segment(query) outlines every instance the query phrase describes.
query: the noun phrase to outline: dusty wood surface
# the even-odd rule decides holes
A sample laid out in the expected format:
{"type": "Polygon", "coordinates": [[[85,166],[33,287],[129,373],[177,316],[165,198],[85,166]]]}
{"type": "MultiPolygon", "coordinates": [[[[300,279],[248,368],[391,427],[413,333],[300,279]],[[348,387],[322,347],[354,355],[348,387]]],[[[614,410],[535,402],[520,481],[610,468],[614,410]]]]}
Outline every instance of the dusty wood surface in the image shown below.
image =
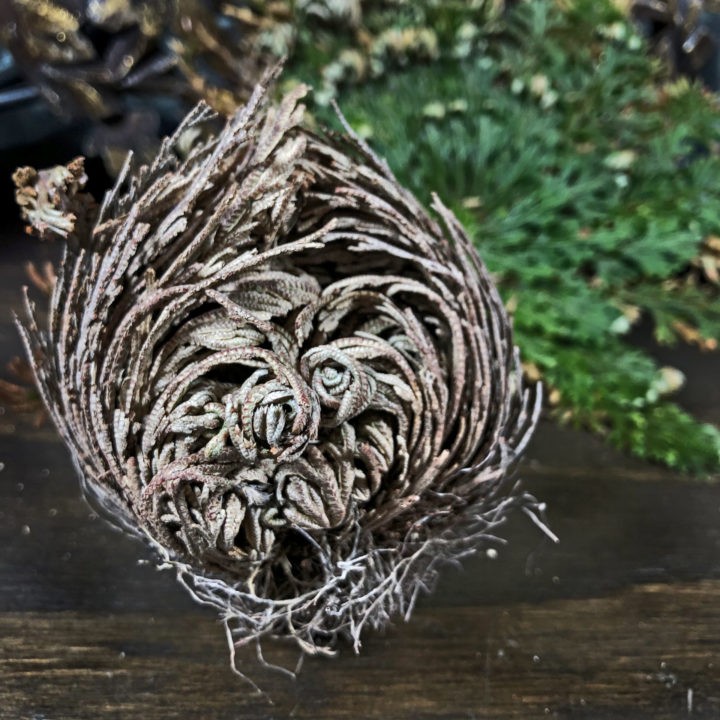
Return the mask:
{"type": "MultiPolygon", "coordinates": [[[[145,547],[108,527],[79,499],[79,486],[67,456],[50,428],[32,429],[6,410],[0,424],[0,718],[38,720],[114,718],[504,718],[720,718],[720,486],[685,482],[672,474],[622,457],[582,434],[543,424],[522,470],[528,488],[548,503],[549,520],[562,542],[555,547],[523,519],[515,518],[505,529],[509,543],[494,560],[482,555],[446,572],[436,593],[422,600],[410,624],[400,623],[384,635],[367,635],[360,657],[347,649],[336,659],[307,659],[296,681],[259,666],[251,653],[241,658],[243,670],[271,696],[273,705],[230,672],[224,635],[212,612],[193,604],[169,573],[157,571],[145,547]]],[[[8,311],[18,306],[23,261],[53,253],[7,230],[0,254],[0,365],[20,350],[8,311]]],[[[708,420],[720,421],[718,357],[664,349],[663,360],[681,367],[693,378],[680,399],[708,420]]],[[[289,648],[268,645],[268,658],[293,667],[297,657],[289,648]]]]}

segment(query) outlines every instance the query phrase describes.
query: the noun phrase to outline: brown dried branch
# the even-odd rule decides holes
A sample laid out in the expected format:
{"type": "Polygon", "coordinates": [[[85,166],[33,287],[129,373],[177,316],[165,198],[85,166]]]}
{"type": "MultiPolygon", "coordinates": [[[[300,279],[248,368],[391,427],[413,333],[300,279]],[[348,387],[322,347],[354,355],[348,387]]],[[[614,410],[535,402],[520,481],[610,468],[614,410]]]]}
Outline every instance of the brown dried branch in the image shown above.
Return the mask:
{"type": "Polygon", "coordinates": [[[363,626],[381,627],[395,612],[409,615],[419,591],[432,587],[440,563],[463,556],[493,534],[512,507],[533,502],[504,479],[527,442],[539,412],[539,393],[524,388],[508,319],[488,273],[456,219],[437,198],[433,204],[441,222],[433,220],[357,137],[316,135],[303,129],[302,86],[268,108],[262,86],[217,136],[185,145],[213,115],[204,105],[191,113],[151,166],[126,170],[102,204],[92,238],[70,243],[52,295],[47,328],[39,329],[31,304],[20,328],[46,404],[81,470],[86,489],[121,525],[145,533],[197,599],[218,608],[236,644],[271,635],[291,636],[306,652],[331,652],[340,637],[350,637],[358,648],[363,626]]]}
{"type": "Polygon", "coordinates": [[[35,263],[28,261],[25,265],[25,272],[33,286],[42,292],[45,296],[50,296],[57,280],[57,278],[53,264],[48,260],[39,269],[35,263]]]}
{"type": "Polygon", "coordinates": [[[8,409],[19,416],[23,416],[30,421],[34,428],[39,428],[44,424],[47,418],[47,414],[41,398],[36,389],[33,375],[30,365],[24,360],[16,356],[6,366],[9,373],[14,376],[17,382],[0,379],[0,406],[8,409]]]}

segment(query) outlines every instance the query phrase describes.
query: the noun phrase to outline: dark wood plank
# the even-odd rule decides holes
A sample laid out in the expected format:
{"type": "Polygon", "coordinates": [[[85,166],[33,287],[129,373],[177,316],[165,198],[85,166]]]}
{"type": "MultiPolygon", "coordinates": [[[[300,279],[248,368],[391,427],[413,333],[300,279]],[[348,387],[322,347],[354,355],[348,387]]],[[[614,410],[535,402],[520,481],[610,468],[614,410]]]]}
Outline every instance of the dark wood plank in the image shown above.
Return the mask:
{"type": "MultiPolygon", "coordinates": [[[[4,679],[0,692],[3,717],[93,718],[103,717],[182,718],[290,717],[301,718],[435,718],[621,717],[636,718],[720,717],[720,641],[720,581],[667,586],[654,584],[630,588],[610,598],[485,607],[423,608],[410,624],[368,639],[360,657],[344,652],[339,659],[307,659],[296,682],[258,667],[249,656],[243,668],[273,697],[274,705],[250,692],[249,687],[229,672],[222,633],[202,610],[178,613],[5,613],[0,616],[0,671],[4,679]]],[[[275,650],[275,659],[292,665],[295,653],[275,650]]]]}

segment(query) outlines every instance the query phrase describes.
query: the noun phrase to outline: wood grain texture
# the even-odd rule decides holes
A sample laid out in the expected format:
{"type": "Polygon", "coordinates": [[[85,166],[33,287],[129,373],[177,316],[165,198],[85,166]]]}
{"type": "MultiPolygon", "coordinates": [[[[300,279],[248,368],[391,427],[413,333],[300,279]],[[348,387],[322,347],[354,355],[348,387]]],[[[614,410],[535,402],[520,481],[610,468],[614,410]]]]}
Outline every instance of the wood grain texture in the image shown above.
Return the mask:
{"type": "MultiPolygon", "coordinates": [[[[611,598],[555,601],[537,605],[518,603],[502,607],[423,608],[411,622],[381,637],[369,638],[360,657],[346,652],[337,660],[308,659],[295,683],[268,670],[258,669],[249,656],[243,666],[274,700],[274,706],[248,691],[248,687],[228,672],[223,638],[210,618],[199,610],[165,615],[142,613],[7,613],[0,616],[2,685],[0,699],[5,717],[94,719],[100,717],[186,718],[191,717],[399,718],[466,718],[583,717],[673,718],[689,716],[720,717],[720,648],[716,639],[720,620],[720,581],[708,581],[674,586],[652,585],[630,588],[611,598]]],[[[275,651],[279,662],[293,663],[293,653],[275,651]]]]}
{"type": "MultiPolygon", "coordinates": [[[[435,594],[423,599],[410,624],[400,623],[385,635],[367,635],[359,657],[346,648],[337,659],[307,659],[296,681],[259,666],[251,651],[242,657],[241,667],[274,699],[272,706],[230,671],[224,635],[212,611],[193,604],[169,573],[157,572],[146,548],[100,521],[80,498],[78,482],[65,451],[48,427],[34,430],[7,411],[0,416],[0,712],[1,720],[80,720],[102,718],[359,718],[720,718],[720,486],[686,482],[671,473],[624,458],[587,436],[543,423],[522,469],[529,489],[548,502],[549,520],[562,542],[555,547],[521,517],[514,518],[504,533],[511,540],[496,559],[471,557],[462,569],[449,568],[435,594]]],[[[5,241],[0,269],[0,350],[3,361],[20,350],[7,312],[19,299],[11,289],[23,282],[22,262],[53,253],[52,248],[17,239],[5,241]]],[[[692,377],[684,401],[706,419],[718,421],[716,357],[676,351],[672,361],[692,377]]],[[[267,645],[267,658],[293,667],[297,657],[288,647],[267,645]]]]}

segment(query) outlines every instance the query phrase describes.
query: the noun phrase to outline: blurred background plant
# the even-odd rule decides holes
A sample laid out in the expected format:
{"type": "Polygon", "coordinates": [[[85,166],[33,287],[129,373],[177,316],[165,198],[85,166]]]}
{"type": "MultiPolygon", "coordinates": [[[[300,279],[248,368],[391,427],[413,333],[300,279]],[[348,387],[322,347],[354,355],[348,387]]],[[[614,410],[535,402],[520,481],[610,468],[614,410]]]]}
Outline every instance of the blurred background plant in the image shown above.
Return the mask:
{"type": "Polygon", "coordinates": [[[718,48],[720,37],[720,2],[716,0],[626,0],[622,3],[649,39],[652,50],[661,57],[672,72],[700,79],[713,90],[720,91],[720,55],[718,48]]]}
{"type": "MultiPolygon", "coordinates": [[[[150,158],[161,135],[167,134],[198,99],[204,99],[216,110],[227,113],[247,100],[252,89],[268,66],[289,57],[297,73],[308,73],[316,86],[318,100],[328,103],[341,84],[381,77],[386,71],[443,58],[454,44],[463,24],[475,33],[473,22],[483,26],[500,17],[504,4],[498,0],[453,0],[441,3],[433,0],[117,0],[7,0],[0,5],[0,150],[33,143],[70,128],[83,154],[102,157],[111,175],[117,172],[128,149],[150,158]]],[[[472,36],[460,41],[469,53],[472,36]]]]}
{"type": "Polygon", "coordinates": [[[629,331],[643,316],[652,319],[657,342],[690,342],[705,350],[715,350],[720,333],[720,189],[716,181],[720,168],[717,99],[684,79],[671,80],[667,68],[648,56],[645,43],[631,23],[609,2],[582,0],[561,4],[541,0],[521,4],[491,26],[458,25],[452,52],[433,65],[389,73],[373,83],[345,86],[339,93],[340,105],[352,124],[384,155],[402,180],[425,200],[436,190],[462,218],[495,276],[514,319],[516,334],[530,377],[542,377],[549,387],[550,413],[560,421],[589,429],[638,456],[696,473],[715,473],[719,466],[720,434],[714,426],[698,423],[668,398],[685,382],[679,370],[658,366],[649,355],[625,341],[629,331]]]}
{"type": "MultiPolygon", "coordinates": [[[[124,98],[127,90],[158,84],[184,103],[203,96],[222,111],[238,102],[264,66],[278,56],[289,56],[282,85],[306,80],[316,88],[314,110],[316,122],[337,123],[329,102],[335,98],[352,125],[386,158],[399,179],[427,203],[435,190],[463,220],[496,280],[512,317],[529,378],[542,378],[549,389],[548,412],[559,421],[590,430],[639,457],[705,476],[720,471],[720,431],[694,419],[671,399],[686,380],[678,369],[661,366],[628,336],[644,318],[658,343],[687,342],[708,353],[716,350],[720,332],[720,135],[717,97],[683,75],[684,69],[664,53],[659,60],[628,15],[638,3],[604,0],[539,0],[503,3],[496,0],[313,0],[187,4],[178,0],[169,14],[174,26],[133,47],[138,59],[120,83],[110,71],[111,98],[124,98]]],[[[111,39],[91,33],[98,56],[111,65],[111,39]]],[[[681,24],[663,30],[681,39],[703,23],[681,24]]],[[[145,109],[137,93],[122,107],[145,109]]],[[[47,5],[49,0],[20,0],[23,7],[47,5]]],[[[41,89],[43,82],[63,95],[50,81],[26,74],[41,89]]],[[[145,33],[143,16],[135,16],[136,35],[145,33]]],[[[127,8],[133,0],[116,0],[127,8]]]]}
{"type": "Polygon", "coordinates": [[[228,112],[245,100],[272,56],[265,52],[259,37],[264,23],[285,19],[281,8],[263,7],[263,14],[255,13],[242,2],[206,0],[6,0],[0,9],[0,149],[32,143],[69,128],[76,136],[80,150],[86,155],[102,157],[111,174],[118,171],[128,149],[148,158],[156,151],[159,137],[170,132],[194,103],[202,97],[218,110],[228,112]]]}

